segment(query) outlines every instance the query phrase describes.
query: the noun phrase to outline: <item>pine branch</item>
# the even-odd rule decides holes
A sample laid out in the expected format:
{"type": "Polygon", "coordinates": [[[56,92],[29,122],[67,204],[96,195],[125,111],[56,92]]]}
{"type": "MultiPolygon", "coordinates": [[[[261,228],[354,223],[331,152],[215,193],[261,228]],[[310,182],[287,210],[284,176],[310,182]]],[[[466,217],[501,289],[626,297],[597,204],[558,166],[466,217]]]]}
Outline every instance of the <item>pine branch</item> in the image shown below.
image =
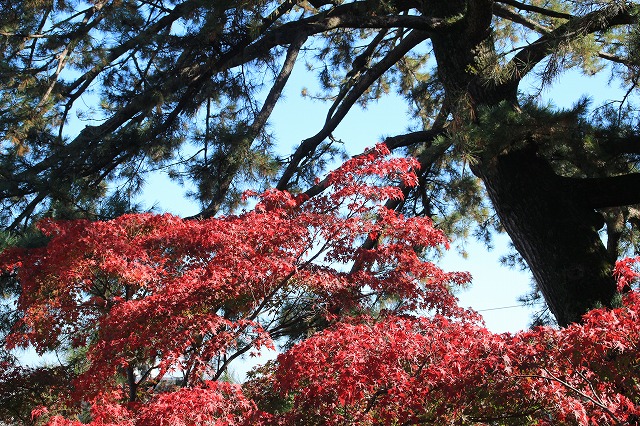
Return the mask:
{"type": "Polygon", "coordinates": [[[507,87],[516,84],[538,64],[555,51],[562,45],[583,37],[587,34],[608,30],[619,25],[630,25],[638,22],[637,16],[628,9],[614,6],[590,13],[581,17],[575,18],[544,35],[531,44],[523,48],[509,63],[507,67],[515,69],[512,75],[503,85],[507,87]]]}
{"type": "Polygon", "coordinates": [[[640,135],[632,135],[634,136],[622,137],[599,137],[599,141],[604,151],[608,154],[612,155],[635,154],[640,155],[640,135]]]}
{"type": "MultiPolygon", "coordinates": [[[[290,46],[280,72],[276,78],[274,83],[267,96],[261,109],[258,113],[249,129],[249,133],[243,141],[237,142],[243,146],[236,147],[241,150],[248,149],[255,138],[264,128],[284,89],[292,72],[301,48],[306,40],[304,36],[290,46]]],[[[215,177],[221,180],[218,192],[207,208],[197,215],[198,218],[202,218],[213,217],[219,210],[223,201],[241,164],[237,161],[228,166],[233,170],[227,170],[226,176],[221,176],[215,177]]]]}
{"type": "MultiPolygon", "coordinates": [[[[495,16],[512,21],[513,22],[544,35],[551,33],[552,30],[542,25],[537,21],[529,19],[522,15],[508,8],[494,3],[493,11],[495,16]]],[[[600,58],[625,65],[630,66],[632,62],[624,58],[602,51],[597,54],[600,58]]]]}
{"type": "Polygon", "coordinates": [[[523,3],[516,0],[496,0],[496,3],[502,3],[513,7],[517,9],[540,14],[545,16],[570,20],[576,18],[573,15],[544,8],[536,6],[523,3]]]}
{"type": "Polygon", "coordinates": [[[494,4],[493,9],[493,14],[498,17],[509,20],[541,34],[547,34],[551,32],[550,29],[542,25],[536,21],[529,19],[522,15],[506,7],[502,6],[498,4],[494,4]]]}
{"type": "Polygon", "coordinates": [[[622,175],[600,178],[562,178],[566,184],[574,190],[580,193],[588,206],[595,209],[610,207],[615,207],[635,205],[640,203],[640,173],[630,173],[622,175]]]}
{"type": "Polygon", "coordinates": [[[339,107],[335,108],[335,112],[325,123],[322,129],[315,135],[303,141],[298,147],[291,158],[277,185],[277,189],[286,189],[289,183],[296,172],[299,165],[302,160],[315,152],[316,148],[328,137],[342,121],[351,108],[366,90],[402,57],[421,42],[428,38],[427,34],[421,31],[414,31],[410,33],[392,50],[379,62],[374,65],[365,73],[361,77],[346,96],[341,101],[339,107]]]}
{"type": "Polygon", "coordinates": [[[406,15],[376,15],[369,13],[367,2],[355,2],[339,6],[313,16],[284,24],[268,32],[226,63],[224,68],[231,68],[252,61],[275,47],[292,43],[298,35],[310,36],[341,28],[362,29],[375,29],[404,28],[429,32],[449,31],[454,27],[456,22],[449,19],[434,18],[426,16],[406,15]]]}
{"type": "Polygon", "coordinates": [[[609,52],[600,51],[597,55],[601,58],[609,61],[614,62],[628,66],[634,65],[633,64],[633,62],[627,59],[608,53],[609,52]]]}

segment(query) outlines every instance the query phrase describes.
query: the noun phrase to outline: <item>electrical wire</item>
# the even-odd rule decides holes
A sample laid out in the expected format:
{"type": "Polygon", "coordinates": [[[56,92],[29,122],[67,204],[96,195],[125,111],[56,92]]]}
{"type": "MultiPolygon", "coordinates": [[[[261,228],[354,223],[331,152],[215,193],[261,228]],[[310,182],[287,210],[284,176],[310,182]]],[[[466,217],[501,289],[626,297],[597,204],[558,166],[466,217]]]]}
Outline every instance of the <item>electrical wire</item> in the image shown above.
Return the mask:
{"type": "Polygon", "coordinates": [[[481,309],[475,309],[476,312],[483,312],[499,310],[507,309],[518,308],[527,307],[531,305],[510,305],[512,306],[507,306],[491,308],[481,309]]]}

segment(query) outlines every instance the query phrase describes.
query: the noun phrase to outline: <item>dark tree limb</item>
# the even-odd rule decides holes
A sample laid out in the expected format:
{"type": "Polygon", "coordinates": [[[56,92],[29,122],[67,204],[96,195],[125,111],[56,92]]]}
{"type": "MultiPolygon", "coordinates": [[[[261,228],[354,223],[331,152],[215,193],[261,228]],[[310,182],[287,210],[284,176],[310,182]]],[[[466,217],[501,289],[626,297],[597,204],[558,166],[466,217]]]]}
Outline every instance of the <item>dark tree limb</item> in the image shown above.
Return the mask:
{"type": "Polygon", "coordinates": [[[575,17],[573,15],[544,8],[536,6],[523,3],[516,0],[497,0],[494,2],[505,4],[521,10],[540,14],[545,16],[558,18],[565,19],[572,19],[575,17]]]}
{"type": "MultiPolygon", "coordinates": [[[[292,72],[301,48],[306,40],[306,36],[301,38],[290,46],[280,72],[276,78],[266,98],[262,107],[249,128],[248,133],[243,140],[238,141],[238,145],[234,151],[238,150],[241,151],[249,149],[253,141],[263,130],[285,87],[292,72]]],[[[240,166],[240,161],[232,161],[229,165],[232,169],[226,170],[224,176],[219,176],[218,190],[214,197],[206,208],[195,217],[200,218],[212,217],[218,212],[236,174],[240,166]]]]}
{"type": "Polygon", "coordinates": [[[632,173],[623,175],[599,178],[564,178],[568,184],[581,194],[588,206],[595,209],[633,205],[640,204],[640,173],[632,173]]]}
{"type": "Polygon", "coordinates": [[[413,15],[377,15],[369,13],[369,7],[367,2],[354,2],[335,7],[313,16],[284,24],[271,30],[226,63],[225,67],[231,68],[253,60],[276,46],[290,44],[299,35],[311,36],[315,34],[323,33],[340,28],[375,29],[405,28],[427,32],[442,32],[451,31],[456,25],[456,20],[413,15]]]}
{"type": "Polygon", "coordinates": [[[599,57],[606,60],[624,65],[629,66],[633,65],[633,62],[625,58],[602,51],[601,51],[597,53],[599,57]]]}
{"type": "Polygon", "coordinates": [[[502,86],[511,86],[517,83],[550,54],[563,44],[582,37],[586,34],[604,31],[618,25],[627,25],[637,23],[638,19],[636,12],[619,6],[611,6],[573,19],[544,35],[517,53],[507,66],[513,68],[512,77],[502,86]]]}
{"type": "Polygon", "coordinates": [[[342,121],[351,108],[367,89],[401,58],[412,49],[429,37],[426,33],[414,30],[407,35],[400,43],[379,62],[374,65],[356,82],[351,90],[341,101],[339,107],[335,108],[335,112],[325,123],[322,129],[315,135],[303,141],[298,147],[292,156],[277,185],[277,188],[282,190],[287,188],[299,165],[302,160],[313,153],[316,149],[335,129],[342,121]]]}
{"type": "Polygon", "coordinates": [[[493,9],[493,14],[498,17],[508,20],[521,25],[527,28],[537,32],[541,34],[548,34],[551,30],[535,21],[528,18],[508,8],[498,4],[494,4],[493,9]]]}
{"type": "Polygon", "coordinates": [[[384,140],[384,142],[388,148],[392,151],[399,148],[416,145],[427,145],[432,143],[435,138],[445,133],[445,130],[441,128],[419,131],[406,134],[389,137],[384,140]]]}
{"type": "Polygon", "coordinates": [[[351,67],[350,71],[346,74],[347,81],[341,88],[332,105],[328,110],[326,120],[328,121],[334,113],[336,108],[340,105],[343,99],[352,88],[353,84],[356,83],[361,74],[366,71],[376,49],[387,35],[388,31],[386,29],[379,32],[365,50],[352,61],[351,67]]]}
{"type": "Polygon", "coordinates": [[[601,147],[607,154],[614,155],[635,154],[640,155],[640,135],[632,135],[634,136],[622,137],[606,137],[601,138],[601,147]]]}

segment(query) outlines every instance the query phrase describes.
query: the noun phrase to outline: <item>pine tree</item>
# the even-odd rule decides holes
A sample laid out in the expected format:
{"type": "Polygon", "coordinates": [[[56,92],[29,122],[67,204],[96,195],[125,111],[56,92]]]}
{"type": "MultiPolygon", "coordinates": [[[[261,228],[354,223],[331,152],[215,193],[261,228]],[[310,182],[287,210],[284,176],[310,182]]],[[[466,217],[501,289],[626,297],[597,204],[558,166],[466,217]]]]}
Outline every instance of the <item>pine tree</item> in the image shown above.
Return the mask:
{"type": "Polygon", "coordinates": [[[533,274],[549,308],[561,326],[577,321],[592,307],[611,305],[616,289],[610,270],[621,253],[637,250],[639,189],[637,113],[631,102],[638,82],[638,5],[633,1],[598,0],[589,2],[492,0],[382,1],[144,1],[95,2],[34,0],[19,2],[3,1],[0,22],[1,51],[0,134],[3,142],[0,163],[0,219],[6,232],[23,233],[39,218],[109,218],[131,210],[147,171],[164,167],[173,177],[194,183],[204,218],[235,210],[246,180],[313,195],[324,188],[313,180],[338,150],[331,134],[351,108],[395,91],[405,96],[422,125],[413,132],[387,138],[388,148],[413,155],[422,164],[419,187],[406,190],[405,202],[391,201],[392,207],[407,214],[430,216],[446,230],[468,230],[475,222],[479,235],[504,229],[533,274]],[[320,131],[301,142],[286,158],[277,157],[267,123],[302,49],[313,49],[312,62],[329,105],[326,122],[320,131]],[[523,77],[540,72],[540,89],[569,68],[580,68],[586,74],[609,73],[628,88],[628,96],[612,108],[600,108],[597,116],[583,103],[571,111],[555,111],[540,107],[519,92],[523,77]],[[77,116],[93,120],[76,133],[70,123],[77,116]],[[604,228],[608,244],[599,236],[604,228]],[[463,173],[468,165],[474,176],[463,173]]]}

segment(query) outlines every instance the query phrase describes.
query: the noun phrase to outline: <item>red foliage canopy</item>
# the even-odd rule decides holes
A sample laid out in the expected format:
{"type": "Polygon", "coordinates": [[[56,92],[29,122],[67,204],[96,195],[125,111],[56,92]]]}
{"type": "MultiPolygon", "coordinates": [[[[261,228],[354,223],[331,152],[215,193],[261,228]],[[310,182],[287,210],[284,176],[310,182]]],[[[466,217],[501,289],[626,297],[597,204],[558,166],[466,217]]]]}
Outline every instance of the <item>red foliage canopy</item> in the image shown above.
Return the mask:
{"type": "MultiPolygon", "coordinates": [[[[637,318],[640,296],[633,290],[627,292],[619,309],[594,309],[580,323],[564,329],[538,328],[513,335],[489,333],[477,315],[459,308],[449,288],[469,281],[467,273],[446,273],[420,257],[423,249],[447,244],[444,235],[425,218],[406,218],[381,205],[386,200],[403,196],[399,189],[382,181],[414,186],[416,164],[410,159],[391,158],[383,144],[348,162],[327,179],[328,190],[313,199],[273,190],[261,194],[254,209],[240,215],[203,220],[185,220],[169,215],[127,215],[108,222],[70,221],[43,221],[38,226],[50,240],[42,249],[9,249],[0,255],[0,269],[15,275],[23,289],[17,306],[23,316],[7,339],[8,348],[34,346],[39,352],[62,347],[86,353],[86,360],[72,380],[73,392],[56,403],[34,410],[35,421],[58,425],[81,424],[74,418],[89,401],[91,424],[163,425],[320,424],[442,424],[466,422],[510,424],[635,424],[639,419],[640,331],[637,318]],[[301,328],[306,336],[242,387],[219,381],[230,363],[244,353],[274,346],[274,339],[292,335],[301,328]],[[371,249],[362,242],[375,241],[371,249]]],[[[634,258],[619,263],[617,272],[621,288],[632,289],[638,275],[634,258]]]]}

